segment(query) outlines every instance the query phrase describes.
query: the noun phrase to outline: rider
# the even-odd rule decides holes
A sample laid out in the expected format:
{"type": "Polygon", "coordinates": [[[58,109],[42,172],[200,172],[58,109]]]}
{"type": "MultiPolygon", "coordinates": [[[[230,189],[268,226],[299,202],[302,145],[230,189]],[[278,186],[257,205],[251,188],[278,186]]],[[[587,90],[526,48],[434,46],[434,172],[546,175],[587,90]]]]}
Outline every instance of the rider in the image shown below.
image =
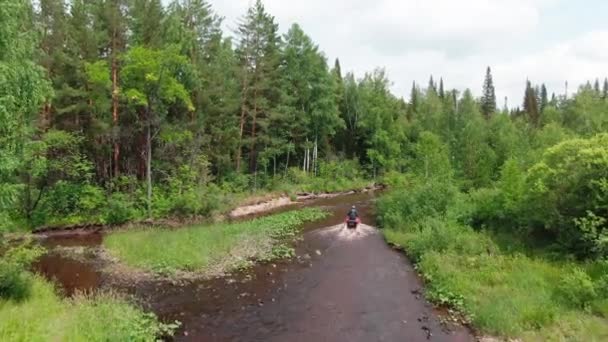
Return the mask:
{"type": "Polygon", "coordinates": [[[353,205],[347,214],[348,218],[351,220],[356,220],[359,216],[359,215],[355,206],[356,205],[353,205]]]}

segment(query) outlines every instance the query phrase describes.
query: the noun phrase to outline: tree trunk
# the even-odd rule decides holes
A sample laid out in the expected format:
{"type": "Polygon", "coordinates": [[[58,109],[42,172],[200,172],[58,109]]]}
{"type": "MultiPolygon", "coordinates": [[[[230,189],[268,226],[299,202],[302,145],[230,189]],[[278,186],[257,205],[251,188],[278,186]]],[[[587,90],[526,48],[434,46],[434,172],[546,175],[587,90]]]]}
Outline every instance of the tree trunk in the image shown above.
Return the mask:
{"type": "Polygon", "coordinates": [[[257,158],[255,149],[256,147],[256,132],[257,110],[258,112],[257,103],[257,88],[254,92],[254,104],[252,122],[252,128],[251,139],[252,137],[250,156],[250,170],[256,170],[257,172],[257,158]]]}
{"type": "Polygon", "coordinates": [[[289,165],[290,157],[290,148],[288,148],[287,153],[287,157],[285,167],[285,175],[283,176],[287,177],[289,165]]]}
{"type": "Polygon", "coordinates": [[[119,143],[117,135],[116,137],[118,126],[118,69],[116,52],[117,46],[116,42],[117,38],[116,27],[114,27],[112,38],[112,83],[112,113],[114,132],[113,163],[113,176],[117,177],[119,173],[119,160],[120,148],[119,143]]]}
{"type": "Polygon", "coordinates": [[[147,210],[148,218],[151,219],[152,217],[152,182],[151,171],[152,173],[151,166],[152,153],[151,136],[151,113],[150,108],[148,108],[146,137],[147,148],[146,155],[147,153],[146,164],[146,171],[147,193],[147,210]]]}

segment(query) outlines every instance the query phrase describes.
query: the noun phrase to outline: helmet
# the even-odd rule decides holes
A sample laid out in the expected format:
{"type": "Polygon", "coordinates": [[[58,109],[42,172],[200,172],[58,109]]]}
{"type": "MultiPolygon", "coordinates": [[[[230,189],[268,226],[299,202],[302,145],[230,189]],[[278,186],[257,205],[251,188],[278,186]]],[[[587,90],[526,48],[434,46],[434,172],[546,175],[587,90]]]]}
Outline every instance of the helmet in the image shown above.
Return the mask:
{"type": "Polygon", "coordinates": [[[354,205],[353,204],[352,209],[356,209],[356,206],[354,205]]]}

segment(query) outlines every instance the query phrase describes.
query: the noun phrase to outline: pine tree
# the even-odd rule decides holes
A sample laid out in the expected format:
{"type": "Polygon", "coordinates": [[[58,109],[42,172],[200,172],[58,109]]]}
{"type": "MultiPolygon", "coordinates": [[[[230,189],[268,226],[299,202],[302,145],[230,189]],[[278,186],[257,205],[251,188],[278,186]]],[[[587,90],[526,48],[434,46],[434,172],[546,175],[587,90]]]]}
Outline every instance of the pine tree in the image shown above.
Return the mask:
{"type": "Polygon", "coordinates": [[[603,98],[604,100],[608,99],[608,78],[605,78],[603,88],[603,98]]]}
{"type": "Polygon", "coordinates": [[[439,89],[439,95],[441,99],[444,99],[445,97],[444,85],[443,80],[444,79],[440,78],[439,89]]]}
{"type": "Polygon", "coordinates": [[[238,33],[239,39],[237,53],[239,57],[241,69],[240,73],[241,83],[241,97],[240,132],[239,136],[241,141],[237,152],[237,169],[239,171],[246,130],[249,129],[249,147],[250,171],[257,171],[258,138],[265,133],[267,119],[276,106],[279,98],[278,85],[279,79],[278,66],[280,61],[278,27],[273,16],[267,13],[261,1],[257,0],[249,9],[245,17],[238,26],[238,33]]]}
{"type": "Polygon", "coordinates": [[[483,87],[483,93],[481,101],[481,108],[483,116],[487,119],[490,119],[496,110],[496,99],[495,90],[491,73],[490,67],[488,65],[486,72],[485,79],[483,87]]]}
{"type": "Polygon", "coordinates": [[[594,83],[594,87],[593,88],[596,94],[599,95],[601,94],[601,92],[599,80],[600,79],[596,78],[594,83]]]}
{"type": "Polygon", "coordinates": [[[523,110],[527,116],[529,122],[534,126],[538,127],[540,123],[540,115],[538,105],[538,97],[535,90],[532,86],[530,81],[527,81],[525,93],[523,106],[523,110]]]}
{"type": "MultiPolygon", "coordinates": [[[[40,49],[42,53],[40,59],[40,63],[45,69],[47,73],[47,78],[51,80],[53,84],[53,89],[63,90],[64,78],[66,74],[65,70],[67,61],[65,57],[64,48],[67,44],[66,11],[64,0],[41,0],[39,10],[37,21],[41,34],[40,49]]],[[[43,131],[51,127],[54,114],[57,112],[55,105],[62,107],[57,102],[62,102],[63,98],[62,94],[58,94],[58,98],[45,104],[42,110],[39,125],[43,131]]]]}
{"type": "Polygon", "coordinates": [[[411,121],[417,116],[419,105],[419,90],[414,80],[412,87],[410,95],[410,101],[409,103],[407,115],[408,115],[408,120],[411,121]]]}
{"type": "Polygon", "coordinates": [[[94,22],[94,29],[100,36],[98,49],[101,51],[101,55],[106,57],[110,67],[111,83],[112,117],[113,135],[112,169],[112,177],[118,177],[120,170],[120,143],[121,137],[119,117],[120,113],[120,98],[121,94],[119,85],[120,77],[120,58],[126,47],[127,33],[127,0],[106,0],[106,1],[92,3],[95,7],[94,12],[95,17],[94,22]]]}
{"type": "Polygon", "coordinates": [[[540,111],[542,114],[545,110],[548,104],[548,93],[545,85],[544,82],[541,86],[540,93],[540,111]]]}
{"type": "Polygon", "coordinates": [[[437,94],[437,87],[435,83],[432,74],[430,77],[427,91],[430,93],[435,94],[437,94]]]}
{"type": "Polygon", "coordinates": [[[132,45],[142,45],[151,48],[160,48],[162,45],[162,25],[164,17],[163,7],[160,0],[131,0],[129,9],[130,25],[131,34],[130,38],[132,45]]]}

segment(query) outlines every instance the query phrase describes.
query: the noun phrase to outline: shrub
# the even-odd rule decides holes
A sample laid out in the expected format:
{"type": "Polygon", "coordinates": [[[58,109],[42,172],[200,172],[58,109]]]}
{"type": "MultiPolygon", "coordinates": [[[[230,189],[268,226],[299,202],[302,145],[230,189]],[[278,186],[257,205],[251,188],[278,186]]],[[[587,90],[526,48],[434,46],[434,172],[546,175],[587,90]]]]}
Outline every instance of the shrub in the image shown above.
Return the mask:
{"type": "Polygon", "coordinates": [[[103,189],[97,186],[89,184],[80,184],[63,181],[59,181],[47,193],[34,213],[33,212],[32,222],[34,226],[49,225],[75,224],[82,223],[96,223],[101,221],[101,214],[106,204],[106,196],[103,189]]]}
{"type": "Polygon", "coordinates": [[[529,170],[526,184],[528,189],[526,199],[528,209],[525,213],[529,226],[538,229],[547,230],[556,236],[558,241],[580,257],[608,256],[608,225],[606,220],[608,203],[608,134],[601,134],[589,139],[575,139],[566,141],[548,149],[539,162],[529,170]]]}
{"type": "Polygon", "coordinates": [[[26,270],[32,262],[42,254],[42,249],[38,247],[32,247],[27,244],[23,244],[19,246],[9,248],[5,254],[0,259],[0,298],[19,300],[23,300],[29,296],[31,288],[31,276],[26,270]]]}
{"type": "Polygon", "coordinates": [[[107,224],[113,225],[122,224],[130,221],[134,219],[138,216],[138,212],[134,205],[133,200],[127,195],[123,193],[115,193],[110,196],[108,200],[107,205],[104,210],[103,221],[107,224]]]}
{"type": "Polygon", "coordinates": [[[559,283],[556,291],[559,298],[567,304],[578,309],[585,309],[597,298],[597,294],[595,290],[595,286],[589,275],[583,270],[579,268],[574,268],[571,272],[563,276],[559,283]]]}
{"type": "Polygon", "coordinates": [[[414,223],[429,217],[446,216],[449,207],[454,203],[458,192],[456,188],[448,182],[416,182],[411,188],[405,189],[399,189],[380,199],[377,204],[380,222],[383,226],[398,227],[404,225],[405,222],[414,223]]]}

